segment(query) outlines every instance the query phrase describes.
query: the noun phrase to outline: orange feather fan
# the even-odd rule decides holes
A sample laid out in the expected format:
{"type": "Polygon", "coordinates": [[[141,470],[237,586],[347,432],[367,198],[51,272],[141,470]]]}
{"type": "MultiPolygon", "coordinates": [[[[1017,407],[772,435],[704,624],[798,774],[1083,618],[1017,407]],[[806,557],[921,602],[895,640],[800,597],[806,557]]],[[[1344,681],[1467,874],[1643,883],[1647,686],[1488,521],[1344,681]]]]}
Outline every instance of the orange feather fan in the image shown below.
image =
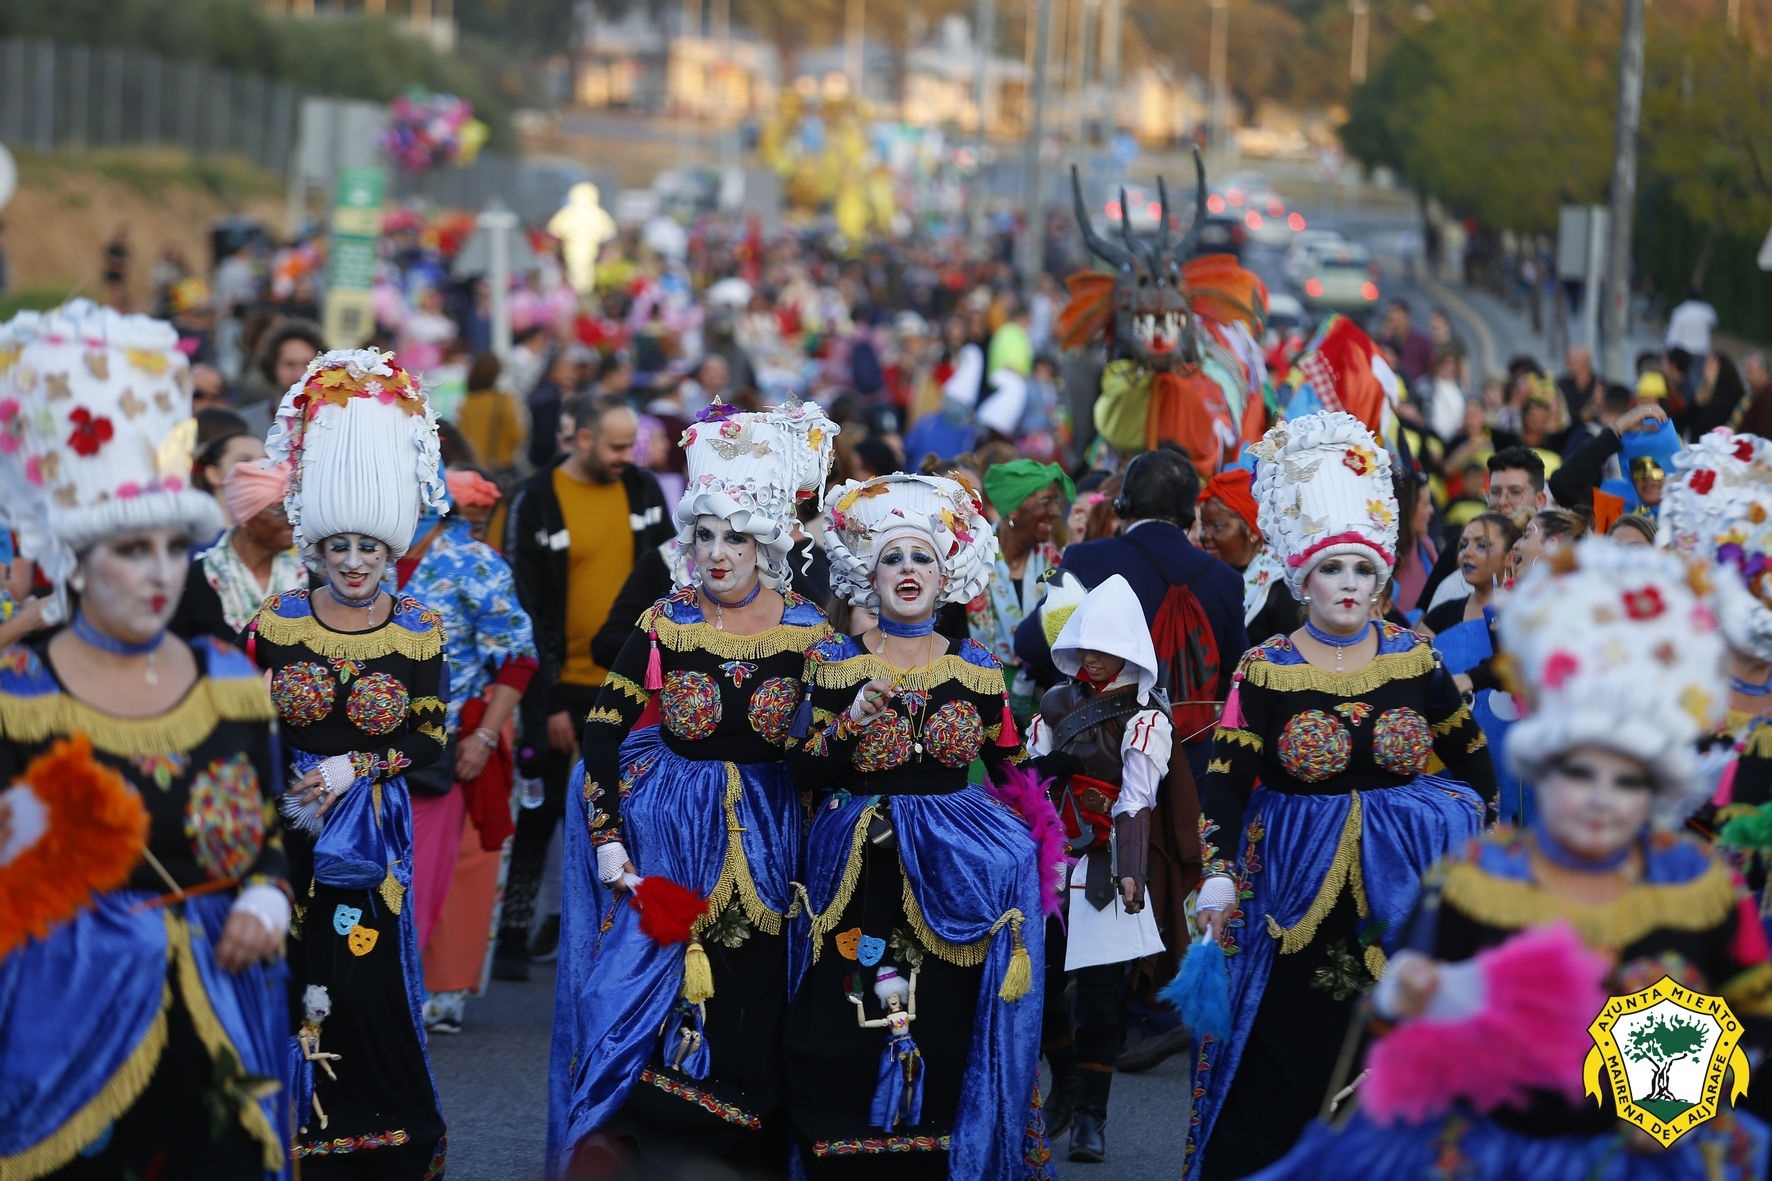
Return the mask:
{"type": "Polygon", "coordinates": [[[1191,306],[1199,317],[1223,323],[1243,321],[1258,337],[1265,320],[1268,304],[1268,291],[1259,276],[1240,265],[1234,256],[1226,254],[1202,255],[1183,264],[1182,273],[1191,306]]]}
{"type": "Polygon", "coordinates": [[[93,904],[93,895],[122,887],[141,858],[147,843],[150,816],[140,798],[118,772],[98,762],[84,733],[58,741],[26,767],[23,775],[0,793],[0,804],[7,805],[7,826],[16,836],[26,825],[43,830],[0,867],[0,957],[6,956],[30,937],[45,938],[56,925],[66,922],[93,904]]]}
{"type": "Polygon", "coordinates": [[[1059,316],[1060,342],[1067,349],[1083,348],[1092,343],[1107,332],[1112,319],[1114,276],[1086,269],[1069,275],[1067,285],[1071,298],[1059,316]]]}

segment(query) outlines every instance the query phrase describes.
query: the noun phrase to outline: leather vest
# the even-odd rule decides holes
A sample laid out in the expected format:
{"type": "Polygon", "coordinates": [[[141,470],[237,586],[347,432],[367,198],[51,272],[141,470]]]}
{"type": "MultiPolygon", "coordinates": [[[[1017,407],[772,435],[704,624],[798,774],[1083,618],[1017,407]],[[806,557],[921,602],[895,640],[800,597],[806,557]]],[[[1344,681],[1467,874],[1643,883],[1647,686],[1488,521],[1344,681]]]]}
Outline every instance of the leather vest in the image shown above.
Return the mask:
{"type": "MultiPolygon", "coordinates": [[[[1061,749],[1081,761],[1083,775],[1118,787],[1122,782],[1123,767],[1121,748],[1126,725],[1131,714],[1089,727],[1069,739],[1061,749]]],[[[1076,680],[1068,680],[1050,689],[1042,698],[1039,711],[1044,725],[1055,733],[1062,718],[1088,701],[1124,695],[1136,697],[1136,683],[1097,696],[1076,680]]]]}

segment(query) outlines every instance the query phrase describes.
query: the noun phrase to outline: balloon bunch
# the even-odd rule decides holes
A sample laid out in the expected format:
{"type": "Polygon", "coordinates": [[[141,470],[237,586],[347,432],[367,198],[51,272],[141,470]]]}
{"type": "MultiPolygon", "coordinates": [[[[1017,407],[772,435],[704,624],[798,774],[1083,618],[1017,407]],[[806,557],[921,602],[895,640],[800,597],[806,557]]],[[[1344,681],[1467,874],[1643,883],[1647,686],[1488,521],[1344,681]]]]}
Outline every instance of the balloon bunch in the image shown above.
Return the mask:
{"type": "Polygon", "coordinates": [[[490,133],[486,125],[473,117],[471,104],[456,95],[432,94],[420,88],[414,88],[394,99],[389,108],[389,121],[380,138],[379,147],[403,171],[419,173],[444,165],[462,166],[471,163],[490,133]]]}

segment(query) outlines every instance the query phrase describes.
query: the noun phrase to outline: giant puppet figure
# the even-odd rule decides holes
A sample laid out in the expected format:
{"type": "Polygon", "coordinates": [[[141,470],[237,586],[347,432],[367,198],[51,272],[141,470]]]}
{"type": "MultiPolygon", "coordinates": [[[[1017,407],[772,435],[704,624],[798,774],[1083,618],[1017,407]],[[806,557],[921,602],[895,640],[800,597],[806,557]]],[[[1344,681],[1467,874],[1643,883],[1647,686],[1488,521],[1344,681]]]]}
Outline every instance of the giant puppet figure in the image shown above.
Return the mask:
{"type": "Polygon", "coordinates": [[[1084,202],[1076,168],[1071,169],[1076,220],[1090,252],[1114,269],[1111,275],[1092,270],[1075,273],[1067,280],[1071,298],[1060,319],[1061,340],[1066,349],[1106,342],[1108,359],[1094,413],[1097,432],[1122,454],[1147,450],[1168,439],[1183,446],[1204,478],[1234,460],[1246,438],[1259,438],[1265,427],[1265,368],[1257,341],[1267,310],[1267,290],[1261,279],[1225,253],[1190,258],[1205,222],[1207,191],[1204,166],[1196,149],[1196,216],[1180,242],[1173,242],[1166,184],[1158,178],[1161,217],[1155,235],[1144,241],[1134,236],[1123,188],[1119,199],[1120,243],[1109,241],[1096,232],[1084,202]]]}

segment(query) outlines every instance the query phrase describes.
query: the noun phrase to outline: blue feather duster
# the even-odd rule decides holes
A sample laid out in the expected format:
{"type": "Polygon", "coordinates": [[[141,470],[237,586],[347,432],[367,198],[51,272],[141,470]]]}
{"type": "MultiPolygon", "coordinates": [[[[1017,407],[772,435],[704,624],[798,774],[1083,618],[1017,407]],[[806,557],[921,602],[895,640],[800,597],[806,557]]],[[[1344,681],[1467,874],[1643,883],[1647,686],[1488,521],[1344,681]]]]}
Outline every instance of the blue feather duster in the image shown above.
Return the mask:
{"type": "Polygon", "coordinates": [[[1208,935],[1195,942],[1187,953],[1174,979],[1158,993],[1158,999],[1174,1008],[1196,1036],[1223,1040],[1231,1033],[1230,986],[1226,957],[1220,945],[1208,935]]]}

